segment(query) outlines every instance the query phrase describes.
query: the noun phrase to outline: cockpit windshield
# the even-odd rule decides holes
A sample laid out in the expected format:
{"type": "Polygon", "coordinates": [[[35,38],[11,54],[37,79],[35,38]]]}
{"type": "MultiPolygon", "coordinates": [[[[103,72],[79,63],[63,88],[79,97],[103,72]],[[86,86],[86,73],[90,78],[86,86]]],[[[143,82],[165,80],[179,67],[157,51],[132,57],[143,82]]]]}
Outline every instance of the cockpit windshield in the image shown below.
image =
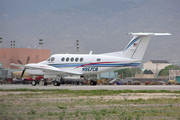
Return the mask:
{"type": "Polygon", "coordinates": [[[54,61],[55,59],[55,57],[51,57],[46,60],[48,61],[54,61]]]}
{"type": "Polygon", "coordinates": [[[47,61],[50,61],[50,58],[48,58],[47,61]]]}

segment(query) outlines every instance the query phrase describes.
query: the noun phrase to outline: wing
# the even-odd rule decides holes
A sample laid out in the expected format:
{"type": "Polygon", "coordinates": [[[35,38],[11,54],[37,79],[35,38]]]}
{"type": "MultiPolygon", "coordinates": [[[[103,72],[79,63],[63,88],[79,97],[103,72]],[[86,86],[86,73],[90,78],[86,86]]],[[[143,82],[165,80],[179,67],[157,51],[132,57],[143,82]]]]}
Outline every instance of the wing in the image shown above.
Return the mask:
{"type": "Polygon", "coordinates": [[[79,75],[83,73],[80,72],[67,70],[63,70],[55,67],[43,64],[38,64],[34,63],[23,65],[11,63],[10,65],[24,68],[31,69],[37,69],[42,70],[46,72],[58,72],[58,74],[79,74],[79,75]]]}

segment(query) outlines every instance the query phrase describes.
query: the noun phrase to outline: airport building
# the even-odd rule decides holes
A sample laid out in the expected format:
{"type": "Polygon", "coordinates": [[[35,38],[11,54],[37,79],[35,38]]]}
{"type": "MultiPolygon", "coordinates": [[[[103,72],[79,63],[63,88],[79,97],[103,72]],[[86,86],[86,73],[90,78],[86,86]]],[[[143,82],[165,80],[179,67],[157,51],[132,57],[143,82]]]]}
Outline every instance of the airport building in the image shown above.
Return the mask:
{"type": "Polygon", "coordinates": [[[10,63],[21,64],[18,61],[19,59],[22,63],[22,64],[26,64],[28,56],[30,56],[29,64],[30,63],[35,63],[45,60],[50,57],[50,49],[39,49],[23,48],[3,48],[1,49],[0,50],[0,66],[2,70],[2,68],[15,69],[20,69],[20,68],[13,66],[10,65],[10,63]]]}
{"type": "Polygon", "coordinates": [[[150,60],[148,61],[147,62],[143,64],[143,68],[145,69],[149,69],[150,70],[156,75],[158,74],[160,70],[165,68],[165,67],[173,64],[170,63],[166,60],[150,60]]]}

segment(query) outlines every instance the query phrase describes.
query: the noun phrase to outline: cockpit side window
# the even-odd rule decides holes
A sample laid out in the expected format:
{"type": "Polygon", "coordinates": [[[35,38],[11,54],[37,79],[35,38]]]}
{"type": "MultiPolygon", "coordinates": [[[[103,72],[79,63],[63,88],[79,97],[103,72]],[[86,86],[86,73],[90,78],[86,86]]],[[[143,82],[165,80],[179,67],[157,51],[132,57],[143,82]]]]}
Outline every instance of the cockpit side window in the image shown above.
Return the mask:
{"type": "Polygon", "coordinates": [[[51,61],[54,61],[56,59],[53,57],[51,57],[51,61]]]}

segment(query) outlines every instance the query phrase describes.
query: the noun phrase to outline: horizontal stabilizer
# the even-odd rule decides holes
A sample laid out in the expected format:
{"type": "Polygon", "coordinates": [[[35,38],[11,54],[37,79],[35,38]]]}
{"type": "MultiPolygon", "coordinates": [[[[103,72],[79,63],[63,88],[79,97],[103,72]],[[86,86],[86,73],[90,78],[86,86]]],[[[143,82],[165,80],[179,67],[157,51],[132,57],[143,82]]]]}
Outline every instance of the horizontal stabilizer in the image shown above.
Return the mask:
{"type": "Polygon", "coordinates": [[[147,36],[160,35],[172,35],[169,33],[127,33],[134,36],[147,36]]]}

